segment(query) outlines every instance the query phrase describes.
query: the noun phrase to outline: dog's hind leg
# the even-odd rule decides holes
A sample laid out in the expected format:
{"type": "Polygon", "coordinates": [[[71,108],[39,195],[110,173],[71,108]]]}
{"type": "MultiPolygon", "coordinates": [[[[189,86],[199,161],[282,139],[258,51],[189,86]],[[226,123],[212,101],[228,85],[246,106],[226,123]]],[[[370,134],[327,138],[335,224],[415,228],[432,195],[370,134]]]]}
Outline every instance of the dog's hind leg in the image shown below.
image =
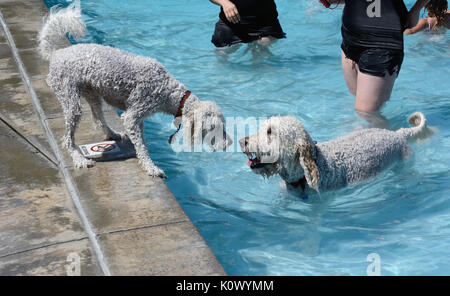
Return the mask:
{"type": "Polygon", "coordinates": [[[102,129],[106,136],[108,140],[121,140],[126,135],[122,135],[109,127],[104,117],[102,106],[102,99],[88,90],[83,90],[82,95],[86,100],[90,106],[92,111],[92,117],[96,125],[102,129]]]}
{"type": "Polygon", "coordinates": [[[139,111],[133,109],[129,109],[121,115],[124,127],[129,138],[133,144],[135,148],[137,157],[140,163],[143,168],[149,175],[153,176],[166,177],[164,172],[155,165],[151,159],[149,155],[148,150],[146,146],[144,137],[143,132],[143,122],[145,113],[143,114],[139,114],[139,111]]]}
{"type": "Polygon", "coordinates": [[[77,149],[75,143],[75,135],[76,129],[81,119],[82,113],[79,95],[76,95],[77,91],[73,92],[68,92],[73,96],[60,96],[57,98],[61,101],[64,112],[66,128],[66,133],[62,139],[62,146],[67,149],[69,153],[72,158],[74,166],[80,168],[91,167],[95,165],[95,161],[85,158],[77,149]]]}

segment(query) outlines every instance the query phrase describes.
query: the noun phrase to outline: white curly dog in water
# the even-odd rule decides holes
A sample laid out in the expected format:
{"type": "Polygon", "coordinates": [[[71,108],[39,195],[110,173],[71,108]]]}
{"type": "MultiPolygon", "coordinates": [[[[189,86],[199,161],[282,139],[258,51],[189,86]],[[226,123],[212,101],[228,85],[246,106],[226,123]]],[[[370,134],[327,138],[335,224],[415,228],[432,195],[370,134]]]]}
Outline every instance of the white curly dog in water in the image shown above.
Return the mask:
{"type": "Polygon", "coordinates": [[[269,177],[278,173],[286,183],[289,189],[298,188],[307,193],[309,188],[319,191],[341,188],[371,178],[395,162],[410,155],[412,151],[407,142],[408,139],[424,134],[427,129],[425,116],[417,111],[408,118],[412,128],[403,128],[396,131],[374,128],[357,131],[327,142],[315,143],[300,121],[290,116],[280,117],[273,117],[262,123],[256,134],[244,138],[239,141],[242,150],[248,157],[248,164],[254,173],[269,177]]]}
{"type": "Polygon", "coordinates": [[[192,142],[196,139],[204,139],[212,133],[221,135],[214,137],[209,136],[210,141],[206,143],[214,150],[222,150],[233,143],[224,130],[225,122],[221,109],[214,103],[209,101],[201,101],[187,90],[185,86],[170,75],[164,67],[154,59],[136,55],[106,46],[94,44],[79,44],[63,48],[66,44],[65,38],[67,33],[76,39],[83,37],[86,29],[82,19],[79,1],[75,2],[65,9],[52,8],[39,35],[39,50],[44,59],[49,60],[49,73],[46,81],[55,93],[62,106],[66,124],[66,133],[63,139],[63,146],[68,149],[76,167],[90,167],[96,163],[92,160],[87,159],[75,148],[74,135],[82,114],[80,98],[85,98],[92,110],[93,119],[103,130],[109,139],[118,140],[127,136],[134,145],[138,159],[143,168],[149,175],[165,177],[165,173],[153,163],[148,153],[143,134],[143,120],[154,113],[162,112],[174,115],[179,125],[184,124],[184,132],[191,132],[189,136],[192,142]],[[102,100],[115,107],[125,111],[121,116],[126,135],[121,135],[108,127],[102,112],[102,100]]]}

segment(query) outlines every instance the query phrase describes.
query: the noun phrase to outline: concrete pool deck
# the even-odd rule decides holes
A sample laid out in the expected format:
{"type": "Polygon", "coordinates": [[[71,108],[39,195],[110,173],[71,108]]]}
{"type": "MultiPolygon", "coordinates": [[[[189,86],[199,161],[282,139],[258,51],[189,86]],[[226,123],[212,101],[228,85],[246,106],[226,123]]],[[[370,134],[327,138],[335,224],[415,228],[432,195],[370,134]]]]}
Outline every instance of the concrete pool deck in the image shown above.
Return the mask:
{"type": "MultiPolygon", "coordinates": [[[[120,161],[98,162],[94,168],[75,170],[67,153],[58,147],[65,128],[62,111],[56,98],[45,82],[48,66],[37,54],[37,34],[42,25],[42,18],[48,11],[42,0],[0,0],[0,152],[0,252],[0,275],[67,275],[66,267],[71,266],[70,258],[80,258],[80,275],[226,275],[224,270],[162,179],[148,177],[139,167],[135,158],[120,161]]],[[[83,144],[103,140],[105,136],[98,130],[92,129],[92,123],[87,106],[84,101],[84,115],[77,132],[77,144],[83,144]]],[[[119,117],[113,109],[105,108],[105,114],[111,125],[120,130],[119,117]]]]}

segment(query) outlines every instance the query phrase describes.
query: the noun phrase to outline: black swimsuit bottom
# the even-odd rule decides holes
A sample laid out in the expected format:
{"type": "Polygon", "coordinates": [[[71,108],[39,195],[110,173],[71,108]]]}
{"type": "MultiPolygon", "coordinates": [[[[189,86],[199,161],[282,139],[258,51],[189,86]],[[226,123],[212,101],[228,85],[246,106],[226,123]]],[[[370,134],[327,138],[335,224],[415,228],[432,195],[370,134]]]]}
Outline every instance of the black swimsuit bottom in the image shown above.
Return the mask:
{"type": "Polygon", "coordinates": [[[374,0],[370,1],[354,0],[346,0],[343,16],[341,29],[343,40],[341,47],[346,57],[357,63],[360,71],[367,74],[375,76],[383,77],[387,74],[391,75],[395,72],[398,76],[402,64],[404,55],[403,48],[403,33],[405,26],[407,14],[407,10],[402,0],[374,0]]]}
{"type": "Polygon", "coordinates": [[[271,36],[277,38],[285,38],[285,35],[278,20],[278,14],[274,0],[231,0],[237,7],[241,20],[238,24],[233,24],[227,20],[222,9],[219,16],[219,20],[216,24],[214,34],[212,38],[212,43],[217,47],[222,47],[231,45],[237,43],[247,43],[267,36],[271,36]]]}

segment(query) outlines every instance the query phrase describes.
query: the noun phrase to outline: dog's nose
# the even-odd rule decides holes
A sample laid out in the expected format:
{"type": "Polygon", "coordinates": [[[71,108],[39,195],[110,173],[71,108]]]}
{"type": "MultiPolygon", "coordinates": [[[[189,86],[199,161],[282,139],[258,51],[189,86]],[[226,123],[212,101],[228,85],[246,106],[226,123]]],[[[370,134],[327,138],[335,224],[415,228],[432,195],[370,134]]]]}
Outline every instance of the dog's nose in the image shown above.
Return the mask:
{"type": "Polygon", "coordinates": [[[249,136],[245,137],[239,140],[239,143],[241,147],[241,149],[245,149],[245,148],[248,144],[249,137],[247,137],[249,136]]]}

